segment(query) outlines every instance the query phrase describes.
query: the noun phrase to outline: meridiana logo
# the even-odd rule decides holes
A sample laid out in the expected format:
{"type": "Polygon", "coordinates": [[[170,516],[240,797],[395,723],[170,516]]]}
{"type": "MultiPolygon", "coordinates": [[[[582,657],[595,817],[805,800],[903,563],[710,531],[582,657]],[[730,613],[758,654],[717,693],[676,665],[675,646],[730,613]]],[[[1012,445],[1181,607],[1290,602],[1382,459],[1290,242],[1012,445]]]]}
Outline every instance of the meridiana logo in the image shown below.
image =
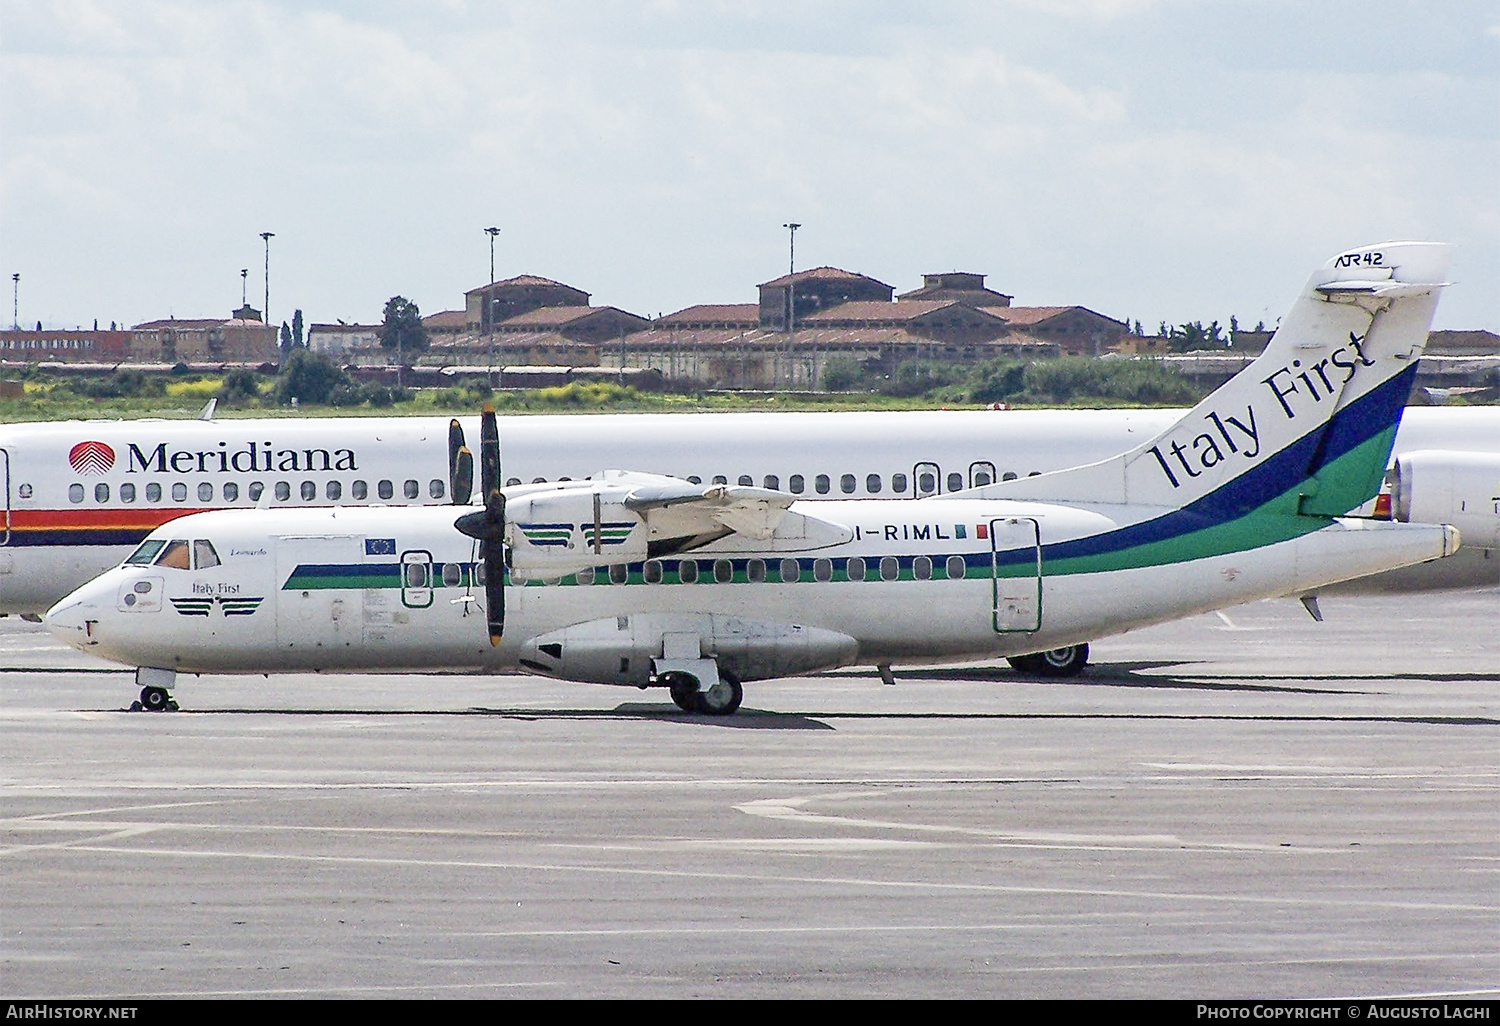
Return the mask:
{"type": "Polygon", "coordinates": [[[115,461],[115,452],[108,444],[98,441],[89,440],[78,443],[69,452],[68,459],[75,472],[82,474],[103,474],[111,469],[115,461]]]}

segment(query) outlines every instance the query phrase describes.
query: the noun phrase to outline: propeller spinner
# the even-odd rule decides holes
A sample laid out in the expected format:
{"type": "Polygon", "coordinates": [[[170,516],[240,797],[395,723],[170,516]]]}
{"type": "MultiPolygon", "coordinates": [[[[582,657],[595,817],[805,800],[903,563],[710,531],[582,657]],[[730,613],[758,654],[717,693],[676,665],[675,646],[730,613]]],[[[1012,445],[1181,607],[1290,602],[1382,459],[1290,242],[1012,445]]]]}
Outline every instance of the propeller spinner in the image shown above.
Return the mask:
{"type": "Polygon", "coordinates": [[[485,403],[481,417],[480,479],[484,509],[460,517],[454,524],[460,532],[479,541],[481,559],[485,569],[485,582],[488,628],[492,645],[498,645],[504,630],[505,598],[505,565],[504,560],[505,500],[501,487],[502,483],[498,431],[494,409],[491,403],[485,403]]]}

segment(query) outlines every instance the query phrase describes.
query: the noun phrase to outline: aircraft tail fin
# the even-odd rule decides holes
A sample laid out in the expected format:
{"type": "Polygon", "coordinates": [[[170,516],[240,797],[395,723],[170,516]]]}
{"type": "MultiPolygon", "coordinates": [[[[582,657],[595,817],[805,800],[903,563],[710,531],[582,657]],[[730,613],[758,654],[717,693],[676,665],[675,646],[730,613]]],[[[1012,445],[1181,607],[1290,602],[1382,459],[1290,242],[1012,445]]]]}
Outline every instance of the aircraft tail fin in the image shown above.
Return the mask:
{"type": "Polygon", "coordinates": [[[1443,244],[1399,241],[1338,253],[1314,273],[1262,354],[1161,435],[1126,453],[1094,464],[991,485],[962,495],[1087,503],[1127,503],[1179,508],[1205,502],[1229,512],[1249,511],[1283,495],[1295,500],[1295,513],[1336,517],[1357,507],[1377,494],[1447,270],[1451,248],[1443,244]]]}

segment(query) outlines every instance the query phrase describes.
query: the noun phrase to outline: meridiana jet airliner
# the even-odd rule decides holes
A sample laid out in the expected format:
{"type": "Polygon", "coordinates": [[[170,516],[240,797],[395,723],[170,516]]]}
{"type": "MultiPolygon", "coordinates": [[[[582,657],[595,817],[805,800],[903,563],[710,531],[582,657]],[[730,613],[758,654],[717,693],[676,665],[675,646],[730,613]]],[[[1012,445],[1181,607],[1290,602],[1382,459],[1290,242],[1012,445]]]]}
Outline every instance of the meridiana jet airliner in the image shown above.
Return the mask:
{"type": "MultiPolygon", "coordinates": [[[[453,503],[449,473],[453,448],[478,432],[477,418],[462,418],[455,434],[447,417],[93,421],[0,426],[0,613],[40,614],[64,595],[118,563],[153,529],[180,516],[213,509],[290,508],[380,504],[394,507],[453,503]]],[[[920,498],[1089,463],[1126,451],[1182,418],[1184,410],[1046,410],[1042,411],[976,411],[530,416],[505,419],[507,481],[512,484],[579,479],[606,467],[629,467],[703,483],[761,487],[809,498],[920,498]]],[[[1420,567],[1375,587],[1443,587],[1500,582],[1500,407],[1409,408],[1402,421],[1394,452],[1406,473],[1393,466],[1382,509],[1403,520],[1456,523],[1469,541],[1458,558],[1420,567]]]]}
{"type": "MultiPolygon", "coordinates": [[[[1093,638],[1264,597],[1305,594],[1336,582],[1451,555],[1460,540],[1454,527],[1349,515],[1377,497],[1448,264],[1447,246],[1395,242],[1343,252],[1314,273],[1264,354],[1192,410],[1125,453],[1083,466],[899,503],[868,499],[816,500],[753,485],[710,484],[639,472],[603,472],[586,481],[505,486],[493,415],[480,424],[482,508],[288,510],[199,513],[160,527],[121,565],[62,600],[45,617],[49,630],[83,650],[137,667],[143,706],[163,708],[179,673],[452,668],[529,672],[596,683],[667,688],[679,706],[719,715],[735,711],[745,682],[851,665],[966,659],[1005,656],[1024,668],[1076,673],[1093,638]]],[[[468,475],[461,446],[452,478],[468,475]]]]}

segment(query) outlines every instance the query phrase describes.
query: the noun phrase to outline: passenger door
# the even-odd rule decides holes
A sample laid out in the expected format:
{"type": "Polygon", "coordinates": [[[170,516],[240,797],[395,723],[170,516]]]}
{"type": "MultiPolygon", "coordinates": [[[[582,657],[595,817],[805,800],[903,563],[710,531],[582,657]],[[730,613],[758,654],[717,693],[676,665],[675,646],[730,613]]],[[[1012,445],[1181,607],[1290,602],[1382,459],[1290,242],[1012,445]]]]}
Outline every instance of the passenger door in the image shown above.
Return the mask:
{"type": "Polygon", "coordinates": [[[1034,632],[1039,629],[1042,612],[1041,550],[1039,540],[1039,522],[1031,518],[1007,518],[990,520],[989,531],[992,547],[993,603],[993,627],[996,633],[1034,632]]]}

